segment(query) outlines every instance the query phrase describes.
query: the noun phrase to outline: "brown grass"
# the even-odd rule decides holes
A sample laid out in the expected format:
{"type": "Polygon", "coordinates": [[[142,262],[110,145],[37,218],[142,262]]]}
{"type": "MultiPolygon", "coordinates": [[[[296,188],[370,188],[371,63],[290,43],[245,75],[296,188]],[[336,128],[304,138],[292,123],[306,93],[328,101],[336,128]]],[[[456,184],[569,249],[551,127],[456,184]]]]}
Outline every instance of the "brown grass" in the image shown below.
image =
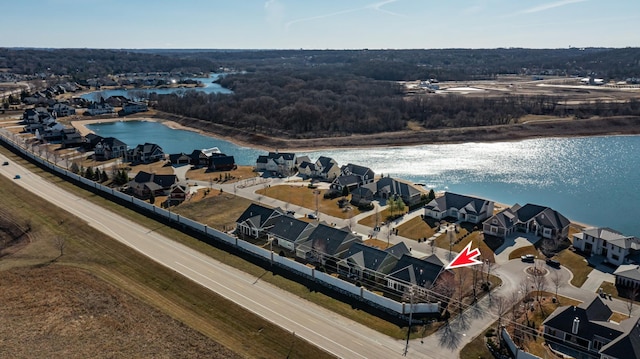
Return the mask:
{"type": "Polygon", "coordinates": [[[420,216],[412,218],[411,220],[405,222],[401,225],[397,227],[398,231],[401,236],[415,240],[426,238],[430,238],[435,232],[435,228],[430,227],[420,216]]]}
{"type": "Polygon", "coordinates": [[[592,267],[588,266],[587,261],[583,257],[576,253],[569,250],[563,250],[555,257],[561,264],[569,269],[573,273],[573,277],[571,281],[571,284],[577,287],[581,287],[587,279],[588,275],[593,269],[592,267]]]}
{"type": "Polygon", "coordinates": [[[249,178],[255,177],[259,174],[257,172],[253,171],[253,167],[249,166],[239,166],[236,170],[228,171],[218,171],[208,172],[206,168],[194,169],[189,169],[186,174],[186,177],[191,180],[206,181],[211,181],[214,183],[219,183],[223,181],[226,176],[230,176],[230,180],[226,183],[235,182],[249,178]]]}
{"type": "Polygon", "coordinates": [[[219,230],[223,230],[235,227],[235,222],[238,218],[249,206],[252,202],[250,200],[217,190],[211,190],[205,195],[208,189],[201,189],[192,199],[177,206],[171,207],[171,211],[219,230]]]}
{"type": "Polygon", "coordinates": [[[315,210],[316,196],[313,191],[318,191],[317,200],[319,212],[334,217],[346,219],[361,213],[356,207],[349,210],[341,209],[338,205],[339,198],[333,199],[324,199],[323,196],[326,190],[322,189],[312,189],[305,186],[297,185],[279,185],[258,189],[256,193],[280,200],[295,205],[307,208],[311,210],[315,210]]]}
{"type": "MultiPolygon", "coordinates": [[[[29,266],[45,266],[55,260],[56,266],[69,266],[83,269],[183,323],[244,357],[284,358],[291,351],[291,356],[299,358],[328,357],[326,353],[304,341],[292,338],[291,334],[166,268],[87,225],[81,220],[58,208],[52,204],[32,195],[4,177],[0,176],[1,207],[10,210],[18,221],[30,224],[34,241],[22,250],[0,261],[0,277],[4,277],[6,270],[29,266]],[[65,237],[66,245],[64,254],[61,258],[53,242],[56,237],[65,237]]],[[[166,227],[135,212],[128,210],[85,191],[41,170],[0,148],[1,152],[51,182],[73,191],[87,200],[98,203],[180,242],[186,242],[208,254],[227,263],[258,275],[264,274],[264,270],[250,263],[195,240],[178,231],[166,227]]],[[[65,356],[84,357],[79,336],[75,341],[67,342],[65,356]]],[[[41,319],[36,317],[23,317],[20,322],[3,321],[3,325],[9,332],[41,319]]],[[[145,323],[151,319],[144,315],[137,315],[127,306],[133,321],[145,323]]],[[[167,347],[180,347],[180,343],[158,337],[157,341],[167,347]]],[[[128,357],[144,357],[144,348],[128,348],[133,354],[138,349],[139,355],[124,355],[128,357]]],[[[109,341],[106,337],[94,336],[86,340],[109,341]]],[[[22,285],[33,290],[30,282],[22,280],[22,285]]],[[[284,280],[280,277],[272,276],[273,281],[284,280]]],[[[68,322],[51,323],[60,326],[68,322]]],[[[270,280],[266,274],[262,280],[270,280]]],[[[299,287],[306,289],[298,284],[290,283],[299,287]]],[[[159,333],[165,332],[161,326],[159,333]]]]}
{"type": "Polygon", "coordinates": [[[509,259],[518,259],[522,256],[527,254],[531,254],[535,256],[540,256],[541,258],[541,254],[538,251],[533,245],[528,245],[530,246],[521,247],[514,250],[509,254],[509,259]]]}
{"type": "MultiPolygon", "coordinates": [[[[387,207],[385,209],[376,213],[372,211],[371,215],[365,217],[361,219],[358,223],[359,224],[370,227],[375,227],[376,223],[380,226],[384,222],[388,222],[392,215],[391,211],[387,207]]],[[[400,214],[398,211],[393,213],[394,216],[400,214]]],[[[407,213],[407,207],[402,213],[407,213]]]]}

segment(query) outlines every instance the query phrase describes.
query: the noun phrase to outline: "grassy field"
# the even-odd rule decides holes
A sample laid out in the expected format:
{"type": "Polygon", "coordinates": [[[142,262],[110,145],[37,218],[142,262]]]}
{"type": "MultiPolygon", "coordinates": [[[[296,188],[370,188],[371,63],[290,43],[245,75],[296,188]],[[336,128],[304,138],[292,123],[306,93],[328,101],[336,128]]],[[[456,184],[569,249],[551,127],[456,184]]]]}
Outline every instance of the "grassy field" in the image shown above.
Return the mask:
{"type": "Polygon", "coordinates": [[[256,191],[256,193],[290,203],[297,206],[301,206],[315,211],[317,202],[319,212],[331,216],[339,218],[346,219],[361,213],[356,207],[349,210],[338,207],[338,201],[341,197],[334,199],[324,199],[323,196],[326,190],[322,189],[311,189],[304,185],[277,185],[279,186],[264,187],[256,191]],[[314,194],[317,190],[318,194],[314,194]]]}
{"type": "MultiPolygon", "coordinates": [[[[367,216],[364,218],[358,221],[358,225],[359,224],[370,227],[376,227],[376,223],[379,227],[383,222],[387,222],[392,215],[392,214],[388,208],[386,208],[376,214],[375,210],[371,211],[371,215],[367,216]]],[[[394,212],[393,215],[399,214],[398,212],[394,212]]],[[[407,213],[407,209],[405,209],[403,213],[407,213]]],[[[403,235],[405,234],[400,234],[403,235]]]]}
{"type": "MultiPolygon", "coordinates": [[[[48,265],[60,254],[55,245],[55,238],[65,238],[64,255],[55,260],[55,265],[80,268],[115,286],[221,344],[244,357],[284,358],[288,355],[299,358],[320,357],[329,357],[325,352],[307,342],[292,337],[289,333],[164,267],[90,227],[74,216],[16,186],[13,181],[0,177],[0,195],[3,199],[1,208],[9,209],[16,219],[31,226],[34,240],[24,249],[11,256],[2,258],[0,262],[0,270],[23,267],[48,265]]],[[[229,254],[198,242],[182,233],[161,225],[139,214],[120,207],[93,194],[79,189],[54,176],[35,168],[36,172],[50,181],[71,189],[80,196],[115,210],[120,214],[155,229],[163,234],[184,242],[189,242],[195,247],[206,247],[210,252],[217,251],[217,258],[232,258],[236,267],[248,267],[251,272],[264,274],[264,270],[229,254]]],[[[13,157],[32,170],[34,166],[13,157]]],[[[142,322],[146,318],[136,318],[142,322]]],[[[400,331],[396,326],[388,325],[400,331]]],[[[73,343],[68,343],[69,347],[73,347],[73,343]]]]}
{"type": "Polygon", "coordinates": [[[227,182],[235,182],[250,178],[256,177],[258,173],[254,171],[252,166],[238,166],[237,169],[229,171],[208,172],[206,168],[194,169],[189,169],[186,174],[186,178],[191,180],[206,181],[211,181],[214,183],[221,183],[225,178],[229,178],[227,182]]]}
{"type": "Polygon", "coordinates": [[[573,273],[573,277],[571,281],[571,284],[577,287],[581,287],[586,280],[589,274],[593,269],[592,267],[588,266],[586,259],[580,255],[576,253],[569,250],[563,250],[555,257],[561,264],[569,269],[573,273]]]}
{"type": "Polygon", "coordinates": [[[194,198],[177,206],[171,207],[171,211],[219,230],[224,230],[235,227],[235,222],[238,218],[249,206],[252,202],[250,200],[217,190],[210,190],[206,196],[207,190],[200,190],[194,198]]]}
{"type": "Polygon", "coordinates": [[[415,240],[426,238],[430,238],[435,232],[435,228],[430,227],[420,216],[412,218],[411,220],[405,222],[401,225],[397,227],[399,235],[408,238],[415,240]]]}

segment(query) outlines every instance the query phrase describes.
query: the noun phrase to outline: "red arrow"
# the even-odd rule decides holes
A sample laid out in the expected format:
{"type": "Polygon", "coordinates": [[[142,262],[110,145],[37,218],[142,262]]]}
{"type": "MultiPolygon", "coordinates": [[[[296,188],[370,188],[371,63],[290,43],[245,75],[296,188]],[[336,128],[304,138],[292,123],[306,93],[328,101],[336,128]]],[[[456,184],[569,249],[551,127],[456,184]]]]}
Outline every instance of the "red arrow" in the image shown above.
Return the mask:
{"type": "Polygon", "coordinates": [[[471,250],[471,241],[454,259],[445,269],[451,269],[461,267],[474,265],[483,263],[482,262],[474,258],[480,255],[480,252],[478,248],[471,250]]]}

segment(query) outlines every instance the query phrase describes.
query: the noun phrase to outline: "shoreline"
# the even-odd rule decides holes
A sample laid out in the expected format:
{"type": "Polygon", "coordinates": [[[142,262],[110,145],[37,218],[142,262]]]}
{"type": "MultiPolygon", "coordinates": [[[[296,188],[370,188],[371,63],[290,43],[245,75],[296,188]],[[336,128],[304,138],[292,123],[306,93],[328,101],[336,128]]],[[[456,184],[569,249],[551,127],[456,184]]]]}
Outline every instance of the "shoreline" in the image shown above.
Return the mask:
{"type": "Polygon", "coordinates": [[[440,144],[487,143],[512,142],[540,138],[577,138],[613,136],[629,136],[640,135],[640,118],[631,117],[577,120],[542,121],[511,125],[416,131],[401,131],[390,133],[367,135],[355,135],[339,137],[300,139],[281,139],[255,134],[250,134],[233,129],[226,131],[219,126],[210,123],[216,130],[191,126],[182,122],[201,121],[187,118],[179,118],[168,114],[140,113],[135,115],[120,117],[108,117],[77,120],[69,122],[84,136],[93,132],[85,126],[90,124],[123,121],[150,121],[162,123],[170,128],[195,132],[207,136],[221,139],[242,147],[247,147],[267,151],[277,150],[282,152],[309,151],[336,149],[359,149],[389,147],[401,147],[440,144]],[[220,132],[231,133],[225,135],[220,132]]]}
{"type": "MultiPolygon", "coordinates": [[[[232,137],[226,136],[221,136],[217,134],[186,126],[175,121],[149,116],[134,116],[132,117],[118,117],[98,118],[83,120],[71,121],[71,124],[84,136],[89,133],[94,133],[85,126],[91,124],[124,121],[147,121],[158,122],[163,124],[170,128],[196,132],[204,135],[222,139],[238,145],[255,148],[261,147],[251,143],[240,144],[237,140],[232,137]]],[[[575,135],[573,136],[553,136],[558,138],[581,137],[616,136],[623,136],[621,135],[631,136],[636,134],[603,134],[605,135],[582,136],[575,135]]],[[[595,226],[570,219],[570,224],[583,229],[595,226]]],[[[484,198],[493,201],[495,206],[500,209],[511,208],[515,203],[510,205],[493,200],[489,198],[484,198]]],[[[524,138],[520,139],[513,139],[509,141],[505,140],[501,141],[474,141],[477,142],[505,142],[525,140],[530,138],[524,138]]],[[[311,148],[311,150],[319,150],[332,148],[336,147],[326,147],[322,148],[311,148]]],[[[391,147],[405,147],[398,145],[390,144],[384,146],[391,147]]],[[[305,151],[300,148],[295,148],[299,151],[305,151]]],[[[352,148],[366,148],[365,146],[352,148]]],[[[440,191],[436,194],[441,195],[440,191]]],[[[454,143],[445,143],[449,145],[454,143]]],[[[345,149],[348,147],[340,147],[345,149]]]]}

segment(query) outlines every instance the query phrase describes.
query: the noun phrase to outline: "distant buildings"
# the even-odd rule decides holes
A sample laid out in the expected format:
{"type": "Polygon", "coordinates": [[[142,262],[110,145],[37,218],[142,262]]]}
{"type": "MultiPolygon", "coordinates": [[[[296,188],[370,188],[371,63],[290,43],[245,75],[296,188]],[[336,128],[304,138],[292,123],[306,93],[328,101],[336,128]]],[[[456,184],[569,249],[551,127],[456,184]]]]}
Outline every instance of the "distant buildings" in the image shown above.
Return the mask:
{"type": "Polygon", "coordinates": [[[633,236],[626,236],[619,232],[609,228],[603,227],[591,227],[573,235],[573,247],[589,255],[600,255],[605,257],[607,262],[617,266],[622,264],[629,263],[632,257],[637,257],[640,253],[640,239],[633,236]]]}

